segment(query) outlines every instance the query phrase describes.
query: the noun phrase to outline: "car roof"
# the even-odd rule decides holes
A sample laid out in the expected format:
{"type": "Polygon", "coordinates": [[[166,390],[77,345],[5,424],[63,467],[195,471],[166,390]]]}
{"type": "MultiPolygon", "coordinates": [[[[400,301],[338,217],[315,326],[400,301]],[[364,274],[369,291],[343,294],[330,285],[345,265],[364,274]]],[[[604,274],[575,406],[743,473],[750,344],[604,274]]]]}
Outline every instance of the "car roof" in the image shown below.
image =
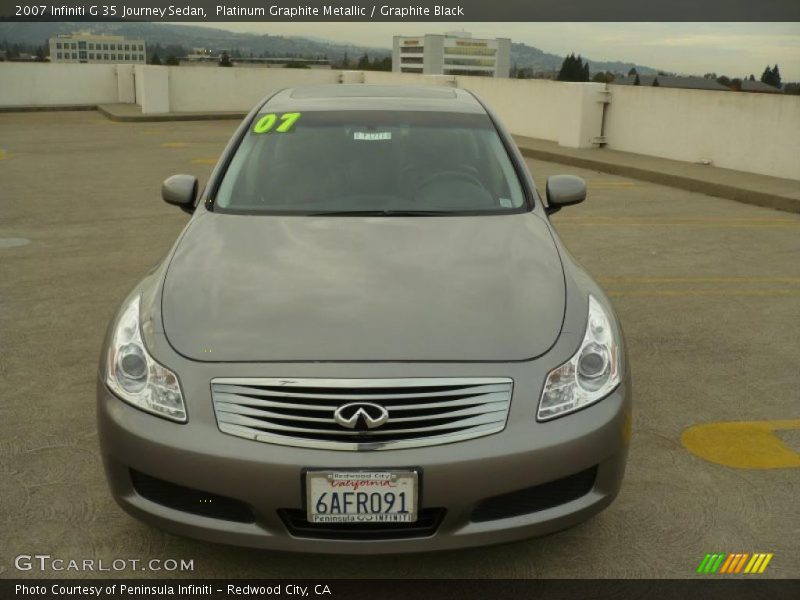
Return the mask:
{"type": "Polygon", "coordinates": [[[462,89],[440,86],[371,85],[367,84],[331,84],[327,85],[304,86],[285,89],[270,97],[262,107],[261,111],[364,110],[414,110],[485,114],[486,110],[472,94],[462,89]]]}

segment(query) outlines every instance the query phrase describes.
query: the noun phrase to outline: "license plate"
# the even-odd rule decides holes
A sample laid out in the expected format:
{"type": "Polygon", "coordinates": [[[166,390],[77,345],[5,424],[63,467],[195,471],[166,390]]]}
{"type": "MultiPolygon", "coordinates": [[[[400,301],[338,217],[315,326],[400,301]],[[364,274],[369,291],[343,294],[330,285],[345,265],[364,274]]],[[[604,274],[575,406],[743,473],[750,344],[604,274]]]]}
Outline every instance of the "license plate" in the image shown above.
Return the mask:
{"type": "Polygon", "coordinates": [[[306,471],[307,509],[307,520],[312,523],[410,523],[417,521],[418,475],[416,471],[325,471],[306,471]]]}

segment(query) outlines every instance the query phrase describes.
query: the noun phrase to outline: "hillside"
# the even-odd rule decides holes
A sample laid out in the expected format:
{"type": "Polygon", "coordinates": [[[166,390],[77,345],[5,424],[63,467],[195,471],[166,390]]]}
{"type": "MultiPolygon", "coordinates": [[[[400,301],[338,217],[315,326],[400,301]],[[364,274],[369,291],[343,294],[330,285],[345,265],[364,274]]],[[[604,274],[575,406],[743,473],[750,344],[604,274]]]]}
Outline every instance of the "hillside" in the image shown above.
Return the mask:
{"type": "MultiPolygon", "coordinates": [[[[236,33],[221,29],[194,26],[147,23],[120,23],[64,22],[60,23],[0,23],[0,42],[42,45],[53,35],[78,31],[120,35],[141,38],[151,45],[171,46],[182,46],[188,50],[199,47],[215,50],[238,50],[244,56],[253,55],[305,57],[310,58],[326,57],[335,62],[341,61],[346,52],[351,60],[367,52],[372,59],[390,56],[389,39],[386,47],[370,47],[352,44],[344,44],[317,38],[236,33]]],[[[512,63],[518,67],[538,71],[559,69],[564,58],[521,43],[512,43],[512,63]]],[[[657,72],[652,68],[625,62],[596,61],[588,58],[592,72],[607,70],[627,73],[632,66],[643,74],[651,74],[657,72]]]]}

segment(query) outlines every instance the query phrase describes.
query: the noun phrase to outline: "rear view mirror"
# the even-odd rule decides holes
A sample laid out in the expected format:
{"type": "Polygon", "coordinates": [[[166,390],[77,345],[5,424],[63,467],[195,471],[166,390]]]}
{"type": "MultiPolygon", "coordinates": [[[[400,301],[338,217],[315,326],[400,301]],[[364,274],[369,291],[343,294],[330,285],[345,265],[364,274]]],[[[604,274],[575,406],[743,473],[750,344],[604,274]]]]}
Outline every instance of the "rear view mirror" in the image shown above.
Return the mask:
{"type": "Polygon", "coordinates": [[[547,212],[550,214],[555,213],[563,207],[579,203],[586,199],[586,183],[582,178],[571,175],[556,175],[548,177],[546,187],[546,194],[548,202],[548,207],[547,212]]]}
{"type": "Polygon", "coordinates": [[[194,212],[198,188],[198,181],[196,177],[190,175],[180,174],[169,177],[162,183],[162,197],[165,202],[179,207],[184,211],[190,214],[194,212]]]}

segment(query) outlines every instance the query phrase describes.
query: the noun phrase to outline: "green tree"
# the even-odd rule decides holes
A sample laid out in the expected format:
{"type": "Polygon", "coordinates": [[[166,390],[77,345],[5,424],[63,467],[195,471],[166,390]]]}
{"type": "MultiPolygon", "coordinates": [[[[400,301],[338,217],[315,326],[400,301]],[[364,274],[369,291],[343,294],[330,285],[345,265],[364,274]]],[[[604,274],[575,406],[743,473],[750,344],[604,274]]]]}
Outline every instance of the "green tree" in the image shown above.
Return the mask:
{"type": "Polygon", "coordinates": [[[655,77],[652,84],[653,87],[659,87],[660,85],[657,77],[655,77]]]}
{"type": "Polygon", "coordinates": [[[356,67],[360,70],[370,70],[370,60],[368,54],[365,52],[363,56],[359,60],[356,67]]]}
{"type": "Polygon", "coordinates": [[[178,66],[180,63],[179,59],[175,55],[171,54],[169,55],[168,55],[165,61],[165,64],[169,66],[178,66]]]}
{"type": "Polygon", "coordinates": [[[735,78],[730,81],[730,88],[734,91],[741,91],[742,89],[742,80],[738,78],[735,78]]]}
{"type": "Polygon", "coordinates": [[[641,85],[640,79],[638,74],[636,74],[633,85],[637,86],[641,85]]]}
{"type": "Polygon", "coordinates": [[[628,71],[627,75],[630,76],[638,75],[638,73],[635,67],[633,67],[628,71]]]}
{"type": "Polygon", "coordinates": [[[233,63],[231,62],[229,54],[227,52],[223,52],[220,57],[220,59],[218,65],[221,67],[232,67],[233,63]]]}
{"type": "Polygon", "coordinates": [[[781,78],[778,65],[776,64],[774,68],[766,67],[761,77],[761,82],[765,83],[774,87],[780,89],[781,85],[781,78]]]}
{"type": "Polygon", "coordinates": [[[153,53],[150,62],[151,65],[161,65],[162,63],[157,53],[153,53]]]}
{"type": "Polygon", "coordinates": [[[585,65],[580,55],[577,56],[573,53],[565,57],[556,79],[561,81],[580,82],[589,81],[589,75],[588,62],[585,65]]]}
{"type": "Polygon", "coordinates": [[[774,87],[781,89],[781,78],[778,65],[776,63],[772,71],[772,78],[774,87]]]}

